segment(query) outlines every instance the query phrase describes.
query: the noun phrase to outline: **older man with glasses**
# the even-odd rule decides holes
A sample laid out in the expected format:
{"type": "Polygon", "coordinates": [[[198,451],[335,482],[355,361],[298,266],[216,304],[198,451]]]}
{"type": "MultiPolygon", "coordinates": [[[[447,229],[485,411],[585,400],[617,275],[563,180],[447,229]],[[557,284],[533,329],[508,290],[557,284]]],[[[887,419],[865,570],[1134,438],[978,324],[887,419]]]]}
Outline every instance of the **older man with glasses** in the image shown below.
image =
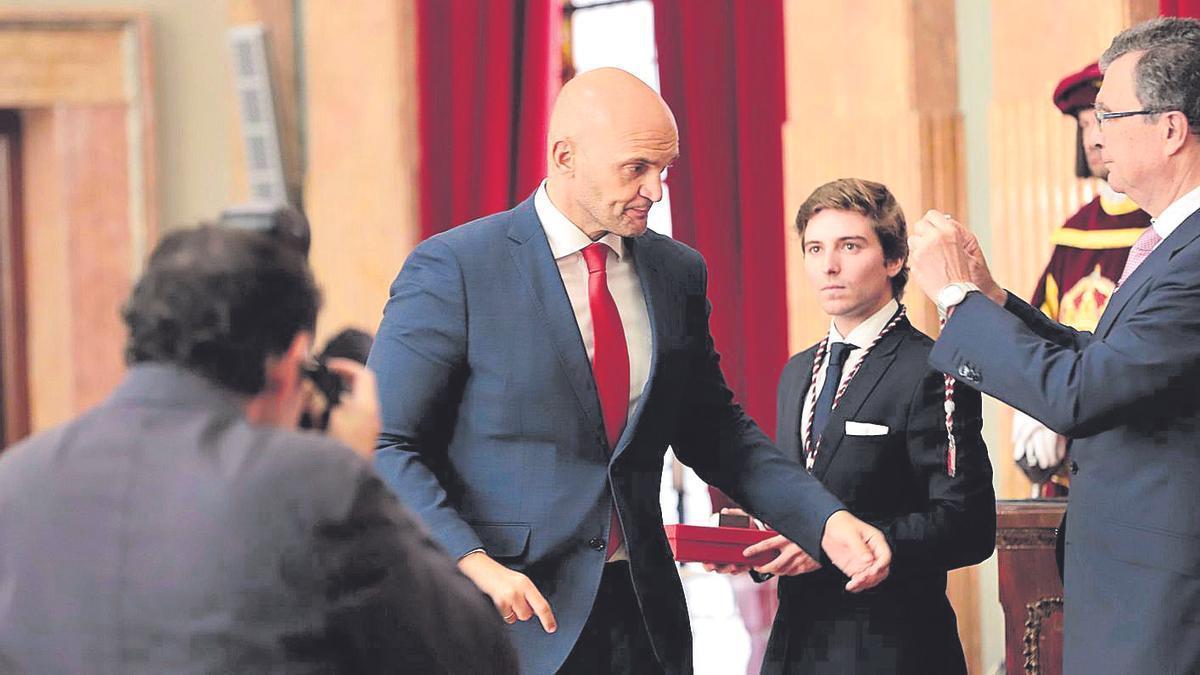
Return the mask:
{"type": "Polygon", "coordinates": [[[911,258],[915,280],[950,316],[929,358],[936,368],[1027,413],[1073,440],[1071,503],[1066,542],[1064,673],[1200,673],[1200,382],[1200,147],[1200,20],[1161,17],[1118,34],[1100,61],[1105,76],[1094,107],[1101,130],[1102,156],[1112,187],[1136,200],[1154,219],[1132,248],[1116,290],[1093,332],[1078,331],[1054,322],[1003,289],[992,278],[974,236],[946,215],[933,210],[912,229],[911,258]]]}

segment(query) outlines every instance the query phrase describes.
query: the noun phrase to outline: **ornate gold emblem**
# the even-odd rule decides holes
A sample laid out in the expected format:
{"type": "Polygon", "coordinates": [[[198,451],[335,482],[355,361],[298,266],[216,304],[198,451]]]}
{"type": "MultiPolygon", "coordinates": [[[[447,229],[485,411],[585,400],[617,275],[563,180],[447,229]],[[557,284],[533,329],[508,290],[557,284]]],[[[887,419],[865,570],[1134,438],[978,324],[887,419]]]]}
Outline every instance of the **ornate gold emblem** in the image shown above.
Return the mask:
{"type": "Polygon", "coordinates": [[[1097,264],[1092,273],[1080,280],[1063,296],[1058,319],[1062,323],[1078,330],[1094,331],[1100,317],[1115,288],[1115,283],[1101,275],[1101,266],[1097,264]]]}

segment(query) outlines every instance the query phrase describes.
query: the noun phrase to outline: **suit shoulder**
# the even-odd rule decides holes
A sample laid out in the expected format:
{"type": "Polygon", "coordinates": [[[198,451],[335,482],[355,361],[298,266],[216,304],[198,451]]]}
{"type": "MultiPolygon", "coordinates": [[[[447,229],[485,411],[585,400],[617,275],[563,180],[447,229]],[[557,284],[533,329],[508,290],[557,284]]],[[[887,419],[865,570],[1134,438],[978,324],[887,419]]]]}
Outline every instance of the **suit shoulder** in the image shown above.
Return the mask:
{"type": "Polygon", "coordinates": [[[904,339],[901,344],[901,348],[913,352],[921,352],[926,358],[933,347],[934,343],[934,339],[914,326],[909,324],[905,333],[904,339]]]}
{"type": "Polygon", "coordinates": [[[804,350],[795,354],[789,358],[785,365],[785,371],[799,367],[804,365],[811,366],[820,343],[816,343],[804,350]]]}
{"type": "Polygon", "coordinates": [[[255,447],[254,456],[247,458],[245,480],[247,496],[261,494],[262,498],[281,503],[303,501],[326,517],[345,513],[363,481],[372,471],[367,462],[341,443],[315,432],[295,431],[246,424],[245,432],[251,434],[250,443],[255,447]]]}
{"type": "Polygon", "coordinates": [[[816,351],[819,344],[818,343],[790,357],[781,371],[780,378],[780,387],[800,376],[807,377],[811,370],[816,351]]]}
{"type": "Polygon", "coordinates": [[[689,266],[695,266],[706,267],[705,259],[699,251],[677,240],[652,230],[647,230],[638,240],[662,250],[670,259],[689,266]]]}
{"type": "Polygon", "coordinates": [[[0,482],[8,474],[34,470],[38,467],[49,467],[52,471],[52,465],[60,453],[74,445],[78,438],[87,437],[92,426],[101,415],[101,407],[96,407],[77,417],[36,433],[12,445],[0,455],[0,482]]]}
{"type": "Polygon", "coordinates": [[[449,229],[430,237],[416,247],[432,248],[436,246],[444,246],[456,251],[466,248],[474,248],[496,239],[504,237],[510,225],[514,210],[510,210],[487,215],[449,229]]]}

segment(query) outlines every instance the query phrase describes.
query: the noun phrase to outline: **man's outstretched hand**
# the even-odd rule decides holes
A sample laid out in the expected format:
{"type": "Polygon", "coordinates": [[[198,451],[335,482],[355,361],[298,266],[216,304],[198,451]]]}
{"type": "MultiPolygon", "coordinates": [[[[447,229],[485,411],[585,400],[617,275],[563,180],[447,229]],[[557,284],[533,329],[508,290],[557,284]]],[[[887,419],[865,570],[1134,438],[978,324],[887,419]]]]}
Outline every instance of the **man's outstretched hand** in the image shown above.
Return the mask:
{"type": "Polygon", "coordinates": [[[851,578],[846,587],[846,591],[857,592],[874,587],[886,579],[889,573],[892,553],[881,531],[853,516],[849,511],[843,510],[834,513],[827,519],[821,543],[822,548],[836,567],[851,578]]]}

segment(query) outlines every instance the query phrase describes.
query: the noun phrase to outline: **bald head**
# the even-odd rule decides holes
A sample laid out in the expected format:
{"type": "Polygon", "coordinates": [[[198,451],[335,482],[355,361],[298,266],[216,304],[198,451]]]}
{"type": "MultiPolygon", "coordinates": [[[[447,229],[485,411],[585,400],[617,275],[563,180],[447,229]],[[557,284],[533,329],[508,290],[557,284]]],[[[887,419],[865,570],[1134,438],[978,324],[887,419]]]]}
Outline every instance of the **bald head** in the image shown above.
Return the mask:
{"type": "Polygon", "coordinates": [[[678,156],[678,134],[673,114],[659,94],[630,73],[616,68],[601,68],[580,74],[563,86],[552,111],[547,142],[549,155],[547,188],[552,202],[578,227],[594,239],[609,231],[622,236],[638,236],[646,230],[646,216],[651,205],[662,198],[661,172],[678,156]]]}
{"type": "Polygon", "coordinates": [[[552,148],[556,141],[572,138],[591,140],[592,135],[613,133],[618,134],[665,130],[675,131],[674,116],[661,96],[642,81],[628,72],[615,68],[601,68],[582,73],[564,85],[555,103],[549,124],[548,147],[552,148]]]}

